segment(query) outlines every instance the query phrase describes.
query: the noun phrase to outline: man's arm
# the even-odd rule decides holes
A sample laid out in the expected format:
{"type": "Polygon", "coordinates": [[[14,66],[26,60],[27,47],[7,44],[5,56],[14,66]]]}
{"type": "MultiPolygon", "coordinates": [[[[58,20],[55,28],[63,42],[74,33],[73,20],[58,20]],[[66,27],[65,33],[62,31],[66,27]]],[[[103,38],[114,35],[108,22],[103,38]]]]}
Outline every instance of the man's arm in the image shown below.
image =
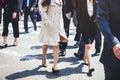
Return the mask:
{"type": "Polygon", "coordinates": [[[97,18],[98,26],[102,32],[105,38],[108,42],[110,46],[110,47],[113,51],[115,56],[116,56],[116,58],[120,60],[120,44],[119,40],[115,37],[111,31],[110,27],[109,18],[109,7],[108,6],[109,2],[108,1],[110,0],[100,0],[98,1],[97,12],[97,18]]]}
{"type": "Polygon", "coordinates": [[[119,41],[112,33],[110,28],[109,17],[109,7],[108,6],[109,2],[108,1],[110,0],[98,0],[97,13],[97,18],[98,26],[102,32],[104,36],[107,40],[109,43],[111,48],[115,45],[119,43],[119,41]]]}

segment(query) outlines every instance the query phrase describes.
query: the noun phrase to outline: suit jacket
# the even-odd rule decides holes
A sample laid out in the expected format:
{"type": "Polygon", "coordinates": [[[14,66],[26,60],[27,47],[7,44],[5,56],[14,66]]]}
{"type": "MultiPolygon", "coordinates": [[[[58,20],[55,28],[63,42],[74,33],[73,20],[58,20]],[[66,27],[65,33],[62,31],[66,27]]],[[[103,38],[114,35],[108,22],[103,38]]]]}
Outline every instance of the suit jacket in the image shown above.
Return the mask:
{"type": "MultiPolygon", "coordinates": [[[[17,12],[18,14],[19,10],[19,4],[18,0],[13,0],[15,1],[11,0],[5,0],[4,3],[5,4],[2,4],[3,9],[4,7],[4,15],[3,19],[4,21],[7,20],[12,19],[12,14],[15,12],[17,12]]],[[[16,19],[17,21],[19,17],[17,13],[17,15],[16,19]]]]}
{"type": "Polygon", "coordinates": [[[103,53],[102,53],[100,61],[105,65],[110,66],[116,68],[120,70],[120,60],[118,60],[115,56],[113,52],[112,47],[117,44],[120,43],[120,14],[119,16],[120,12],[120,0],[100,0],[98,1],[97,16],[97,20],[99,27],[103,34],[105,39],[104,38],[104,42],[103,53]]]}
{"type": "MultiPolygon", "coordinates": [[[[80,24],[80,28],[81,32],[88,32],[89,31],[88,27],[90,26],[89,23],[91,20],[94,21],[95,21],[96,17],[96,12],[97,4],[96,0],[93,0],[93,15],[90,17],[88,13],[87,6],[87,0],[76,0],[75,4],[76,2],[76,8],[78,23],[79,26],[80,24]]],[[[92,28],[95,30],[92,32],[96,31],[97,28],[92,28]]],[[[97,25],[93,26],[96,27],[96,26],[97,25]]]]}
{"type": "MultiPolygon", "coordinates": [[[[29,8],[33,7],[34,9],[36,7],[37,1],[35,0],[29,0],[29,8]]],[[[24,10],[25,9],[27,4],[27,0],[23,0],[22,9],[24,10]]]]}
{"type": "Polygon", "coordinates": [[[0,0],[0,10],[2,5],[2,0],[0,0]]]}
{"type": "Polygon", "coordinates": [[[72,12],[74,8],[73,3],[74,0],[62,0],[63,2],[63,8],[66,14],[67,13],[72,12]]]}

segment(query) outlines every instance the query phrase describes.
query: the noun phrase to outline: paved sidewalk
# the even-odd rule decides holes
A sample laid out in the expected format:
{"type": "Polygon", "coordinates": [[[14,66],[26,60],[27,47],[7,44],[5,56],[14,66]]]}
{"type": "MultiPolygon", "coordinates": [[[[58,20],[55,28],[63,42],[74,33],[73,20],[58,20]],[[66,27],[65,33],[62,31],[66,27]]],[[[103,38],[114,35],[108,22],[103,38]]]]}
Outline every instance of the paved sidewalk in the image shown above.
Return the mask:
{"type": "MultiPolygon", "coordinates": [[[[58,68],[60,71],[60,75],[58,76],[56,76],[51,73],[52,69],[53,60],[52,51],[52,47],[49,47],[49,49],[47,55],[47,68],[45,68],[41,67],[42,50],[41,52],[42,44],[38,41],[39,37],[40,25],[37,30],[35,32],[32,24],[30,20],[29,25],[29,30],[30,32],[26,34],[23,34],[24,31],[23,26],[23,21],[20,21],[20,36],[18,46],[12,46],[13,40],[13,35],[11,25],[11,23],[9,29],[8,43],[8,47],[4,49],[0,49],[0,80],[104,80],[104,73],[102,64],[99,61],[100,56],[94,57],[92,58],[93,66],[95,69],[94,73],[93,71],[93,76],[87,76],[88,68],[86,65],[83,65],[83,61],[78,60],[78,58],[74,57],[73,53],[76,52],[78,48],[74,48],[73,46],[75,42],[74,39],[75,32],[75,28],[72,23],[71,25],[69,41],[67,49],[67,53],[65,57],[59,57],[58,68]]],[[[93,43],[91,51],[93,53],[95,52],[94,45],[93,43]]],[[[0,23],[0,34],[2,31],[2,26],[0,23]]],[[[2,38],[0,35],[0,43],[2,42],[2,38]]],[[[39,25],[39,24],[40,23],[36,24],[39,25]]]]}

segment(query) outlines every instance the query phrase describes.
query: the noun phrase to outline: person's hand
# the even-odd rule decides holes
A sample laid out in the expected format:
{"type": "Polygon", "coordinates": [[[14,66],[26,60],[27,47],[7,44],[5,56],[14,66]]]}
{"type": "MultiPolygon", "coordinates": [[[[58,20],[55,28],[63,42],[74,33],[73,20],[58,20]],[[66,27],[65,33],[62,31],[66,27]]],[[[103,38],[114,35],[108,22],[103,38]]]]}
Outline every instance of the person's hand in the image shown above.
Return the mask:
{"type": "Polygon", "coordinates": [[[17,15],[17,13],[15,11],[12,16],[13,19],[15,19],[17,15]]]}
{"type": "Polygon", "coordinates": [[[113,48],[114,56],[115,54],[116,58],[120,60],[120,44],[116,44],[113,48]]]}
{"type": "Polygon", "coordinates": [[[30,11],[33,11],[34,9],[35,8],[31,7],[30,11]]]}

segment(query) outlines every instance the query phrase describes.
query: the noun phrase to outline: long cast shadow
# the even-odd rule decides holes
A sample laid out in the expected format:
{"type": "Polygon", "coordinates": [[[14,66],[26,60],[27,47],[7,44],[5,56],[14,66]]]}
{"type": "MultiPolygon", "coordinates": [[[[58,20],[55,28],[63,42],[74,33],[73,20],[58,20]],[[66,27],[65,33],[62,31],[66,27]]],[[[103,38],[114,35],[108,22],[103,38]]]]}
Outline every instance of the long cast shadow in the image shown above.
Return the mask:
{"type": "Polygon", "coordinates": [[[48,74],[48,72],[46,71],[42,71],[44,72],[37,71],[43,66],[38,66],[38,67],[32,70],[26,70],[24,71],[11,74],[5,77],[7,80],[13,80],[21,78],[35,75],[39,75],[48,74]]]}
{"type": "MultiPolygon", "coordinates": [[[[36,55],[27,55],[20,58],[20,61],[27,61],[35,59],[40,60],[42,59],[42,54],[38,54],[36,55]]],[[[52,59],[53,57],[52,58],[52,53],[47,53],[47,59],[52,59]]]]}
{"type": "Polygon", "coordinates": [[[19,72],[14,73],[9,75],[4,78],[8,80],[13,80],[22,78],[36,75],[45,75],[46,77],[46,78],[50,79],[54,79],[59,77],[66,76],[73,74],[87,74],[87,72],[83,72],[82,70],[83,64],[78,65],[80,66],[74,67],[68,67],[64,69],[62,69],[60,70],[60,74],[58,75],[53,75],[52,73],[45,70],[44,72],[43,70],[41,71],[38,70],[43,66],[39,66],[36,68],[31,70],[27,70],[19,72]]]}

